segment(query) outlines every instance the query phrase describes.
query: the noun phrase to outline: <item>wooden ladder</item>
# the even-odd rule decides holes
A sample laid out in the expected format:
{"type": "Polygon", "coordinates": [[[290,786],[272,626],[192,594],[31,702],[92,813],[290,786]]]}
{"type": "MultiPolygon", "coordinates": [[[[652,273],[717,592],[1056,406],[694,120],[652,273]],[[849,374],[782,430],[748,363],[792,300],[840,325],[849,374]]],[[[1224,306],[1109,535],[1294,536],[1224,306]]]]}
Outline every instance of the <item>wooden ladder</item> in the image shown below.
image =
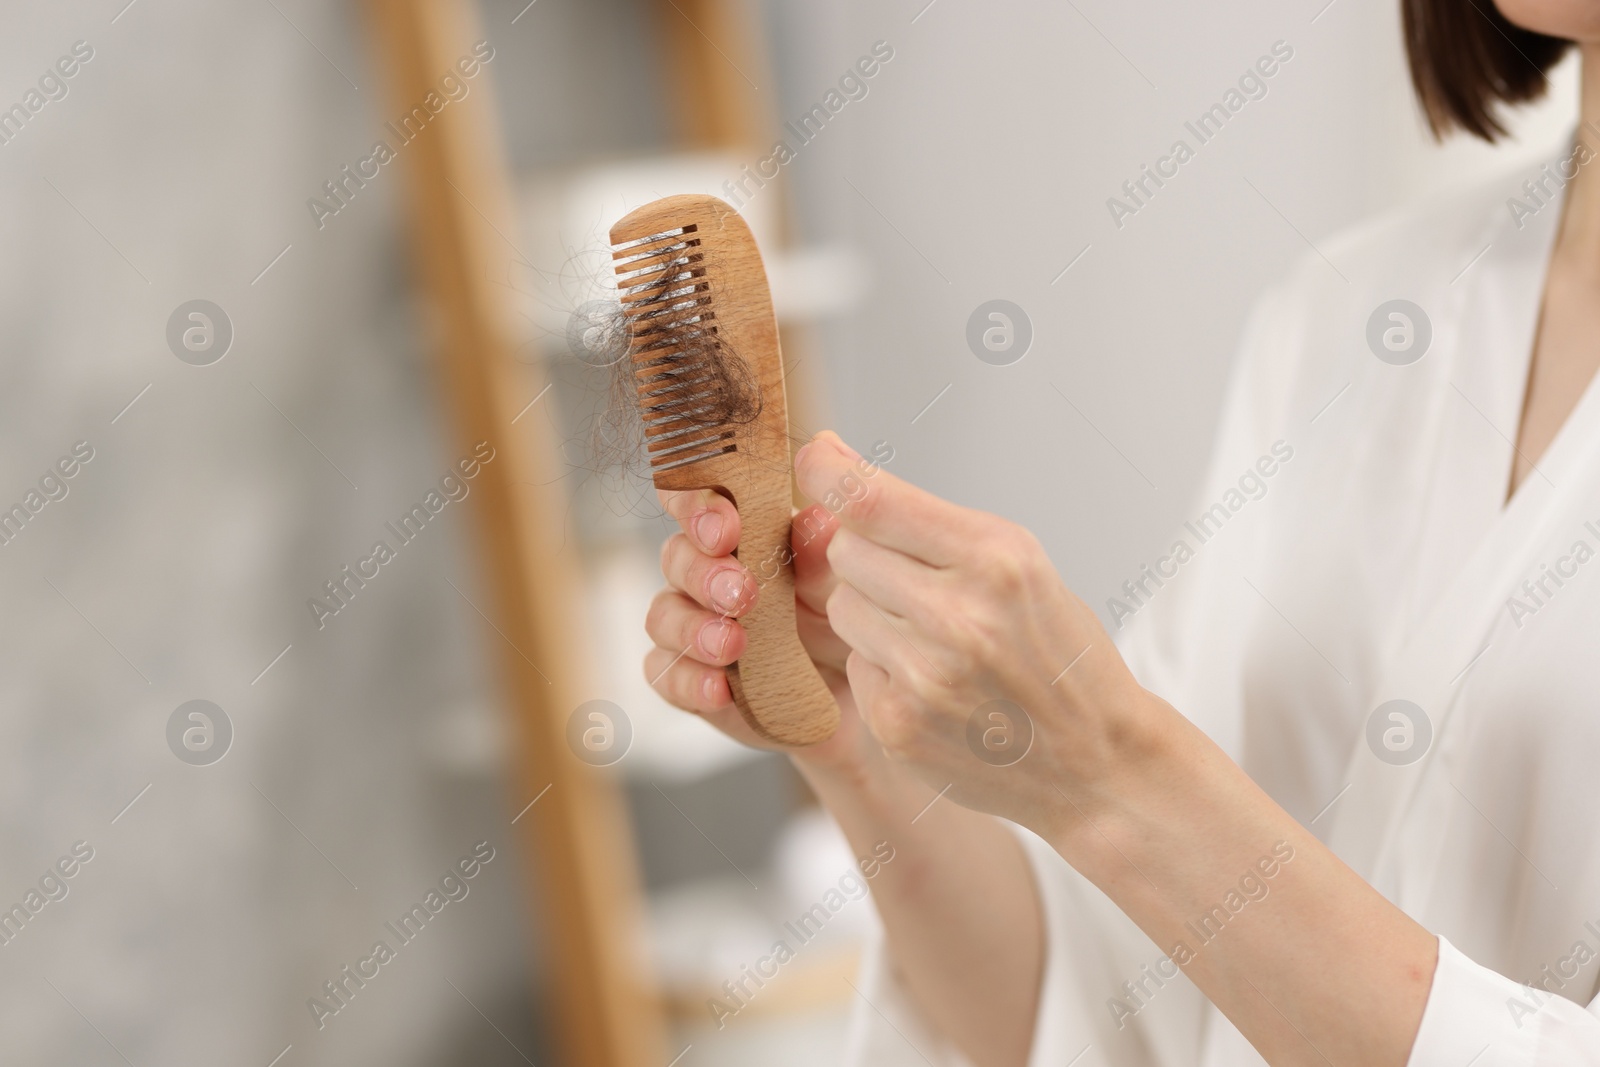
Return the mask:
{"type": "MultiPolygon", "coordinates": [[[[486,74],[399,153],[408,177],[409,220],[419,285],[436,314],[438,372],[459,452],[487,439],[498,453],[475,484],[477,546],[486,644],[498,650],[503,698],[515,718],[515,809],[540,796],[518,821],[522,851],[540,891],[531,923],[543,945],[547,1020],[556,1035],[558,1062],[583,1067],[662,1067],[670,1057],[642,930],[642,899],[627,811],[614,778],[579,761],[566,747],[566,718],[585,700],[579,570],[559,539],[566,508],[559,456],[546,418],[517,418],[535,394],[516,355],[508,281],[518,230],[491,87],[486,74]]],[[[479,38],[472,4],[443,0],[367,0],[366,10],[388,71],[390,111],[402,115],[423,101],[479,38]]]]}

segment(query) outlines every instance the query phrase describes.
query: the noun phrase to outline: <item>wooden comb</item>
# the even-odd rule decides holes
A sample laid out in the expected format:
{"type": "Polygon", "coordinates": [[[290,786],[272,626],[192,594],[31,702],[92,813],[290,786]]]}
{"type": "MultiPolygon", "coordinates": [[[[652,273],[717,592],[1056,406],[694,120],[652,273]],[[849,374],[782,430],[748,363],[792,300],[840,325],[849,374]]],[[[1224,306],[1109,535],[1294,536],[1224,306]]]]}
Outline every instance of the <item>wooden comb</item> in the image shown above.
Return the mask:
{"type": "Polygon", "coordinates": [[[712,489],[733,501],[742,522],[736,555],[761,585],[756,605],[741,621],[749,634],[745,654],[727,669],[731,693],[745,720],[762,738],[789,745],[808,745],[831,737],[839,723],[839,709],[800,642],[796,628],[790,532],[791,471],[784,377],[776,323],[761,255],[747,224],[728,203],[707,195],[677,195],[655,201],[628,214],[609,231],[654,485],[664,490],[712,489]]]}

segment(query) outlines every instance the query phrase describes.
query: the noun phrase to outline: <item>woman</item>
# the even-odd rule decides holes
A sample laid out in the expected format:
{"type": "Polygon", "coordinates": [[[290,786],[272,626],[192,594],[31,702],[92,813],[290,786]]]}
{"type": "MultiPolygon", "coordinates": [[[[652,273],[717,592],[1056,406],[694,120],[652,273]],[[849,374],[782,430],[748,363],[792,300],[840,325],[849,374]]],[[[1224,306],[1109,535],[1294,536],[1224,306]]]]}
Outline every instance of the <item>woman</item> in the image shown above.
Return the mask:
{"type": "MultiPolygon", "coordinates": [[[[1370,225],[1325,248],[1263,297],[1249,320],[1197,519],[1167,556],[1128,584],[1112,615],[1135,615],[1115,645],[1092,611],[1064,587],[1032,536],[1004,520],[941,501],[880,471],[836,515],[816,506],[797,516],[796,563],[802,634],[846,715],[837,737],[790,755],[862,856],[886,839],[897,853],[871,883],[887,937],[861,980],[855,1055],[861,1063],[1400,1065],[1600,1064],[1600,1020],[1590,1013],[1600,963],[1600,813],[1592,782],[1600,760],[1600,655],[1600,395],[1590,383],[1600,359],[1600,171],[1578,145],[1563,175],[1506,202],[1511,181],[1370,225]],[[1022,736],[1020,760],[992,758],[990,730],[1005,744],[1022,736]]],[[[1584,62],[1583,137],[1600,130],[1600,4],[1590,0],[1405,0],[1412,77],[1437,132],[1456,126],[1493,140],[1496,106],[1541,95],[1547,69],[1575,42],[1584,62]]],[[[666,697],[743,741],[758,743],[730,704],[723,670],[745,647],[736,619],[760,591],[731,556],[739,517],[711,493],[666,500],[684,530],[663,551],[668,588],[653,605],[646,673],[666,697]]],[[[824,433],[796,457],[800,488],[818,501],[863,468],[839,439],[824,433]]]]}

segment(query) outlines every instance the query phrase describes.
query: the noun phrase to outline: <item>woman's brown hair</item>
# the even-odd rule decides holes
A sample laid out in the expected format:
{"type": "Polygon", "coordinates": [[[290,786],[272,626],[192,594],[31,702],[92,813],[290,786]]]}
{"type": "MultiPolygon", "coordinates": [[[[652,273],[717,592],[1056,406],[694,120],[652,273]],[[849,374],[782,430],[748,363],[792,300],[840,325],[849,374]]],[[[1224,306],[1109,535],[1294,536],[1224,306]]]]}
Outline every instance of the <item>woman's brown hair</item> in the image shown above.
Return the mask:
{"type": "Polygon", "coordinates": [[[1547,73],[1572,45],[1570,41],[1517,27],[1504,17],[1491,0],[1402,0],[1403,25],[1412,82],[1432,131],[1437,138],[1459,127],[1491,143],[1507,133],[1496,112],[1497,105],[1523,103],[1540,98],[1547,89],[1547,73]]]}

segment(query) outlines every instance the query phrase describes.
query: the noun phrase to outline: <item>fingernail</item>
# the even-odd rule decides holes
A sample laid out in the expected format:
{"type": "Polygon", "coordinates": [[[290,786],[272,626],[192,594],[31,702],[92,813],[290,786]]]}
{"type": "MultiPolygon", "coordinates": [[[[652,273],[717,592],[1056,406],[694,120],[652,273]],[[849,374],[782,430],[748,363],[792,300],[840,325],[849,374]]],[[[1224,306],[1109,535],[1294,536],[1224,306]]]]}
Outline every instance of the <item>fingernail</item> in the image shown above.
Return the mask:
{"type": "Polygon", "coordinates": [[[741,607],[745,588],[745,580],[741,571],[730,567],[722,570],[712,578],[709,588],[709,596],[715,606],[725,613],[732,614],[741,607]]]}
{"type": "Polygon", "coordinates": [[[721,534],[724,528],[724,520],[716,511],[708,510],[701,513],[694,519],[692,524],[697,538],[707,551],[714,551],[720,540],[721,534]]]}
{"type": "Polygon", "coordinates": [[[709,705],[714,705],[720,695],[717,691],[717,684],[716,677],[713,675],[706,677],[701,686],[704,701],[709,705]]]}
{"type": "Polygon", "coordinates": [[[795,467],[798,468],[802,463],[804,458],[812,448],[812,442],[808,442],[804,445],[795,453],[794,462],[795,467]]]}
{"type": "Polygon", "coordinates": [[[731,635],[733,623],[720,619],[709,622],[702,627],[699,636],[699,643],[703,651],[714,659],[720,659],[724,654],[731,635]]]}

